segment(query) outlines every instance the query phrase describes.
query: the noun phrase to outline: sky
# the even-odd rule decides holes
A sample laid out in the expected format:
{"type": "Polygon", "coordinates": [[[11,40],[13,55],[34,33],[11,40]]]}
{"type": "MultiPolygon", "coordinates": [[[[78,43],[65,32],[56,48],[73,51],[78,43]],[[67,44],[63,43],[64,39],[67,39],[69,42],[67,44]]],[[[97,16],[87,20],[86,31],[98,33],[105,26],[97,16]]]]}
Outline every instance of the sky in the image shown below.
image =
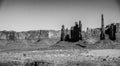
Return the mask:
{"type": "Polygon", "coordinates": [[[66,28],[70,28],[70,27],[75,25],[74,23],[79,21],[80,19],[82,23],[82,28],[84,31],[87,27],[92,28],[97,28],[101,26],[101,14],[104,14],[104,19],[105,25],[112,23],[120,23],[120,1],[118,0],[0,0],[0,30],[11,30],[20,31],[37,30],[59,30],[61,29],[61,25],[65,25],[66,28]]]}

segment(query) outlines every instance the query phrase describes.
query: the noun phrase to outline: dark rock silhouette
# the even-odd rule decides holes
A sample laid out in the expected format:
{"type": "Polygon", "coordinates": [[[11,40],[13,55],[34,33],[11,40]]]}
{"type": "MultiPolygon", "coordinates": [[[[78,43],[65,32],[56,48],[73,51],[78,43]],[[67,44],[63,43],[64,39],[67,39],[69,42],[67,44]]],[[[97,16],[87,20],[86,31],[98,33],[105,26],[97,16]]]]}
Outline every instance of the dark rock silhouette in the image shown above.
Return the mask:
{"type": "Polygon", "coordinates": [[[105,33],[109,35],[109,39],[114,41],[115,39],[116,41],[116,25],[114,24],[112,24],[105,27],[107,28],[105,32],[105,33]]]}
{"type": "Polygon", "coordinates": [[[102,13],[101,18],[101,30],[100,39],[103,40],[105,39],[104,26],[104,17],[102,13]]]}
{"type": "Polygon", "coordinates": [[[70,41],[70,37],[68,27],[66,30],[65,41],[70,41]]]}
{"type": "Polygon", "coordinates": [[[61,41],[64,41],[65,39],[65,29],[64,25],[62,25],[61,34],[61,41]]]}
{"type": "Polygon", "coordinates": [[[71,27],[70,34],[71,34],[71,38],[70,41],[73,41],[74,39],[74,31],[73,27],[71,27]]]}
{"type": "Polygon", "coordinates": [[[74,41],[73,39],[74,42],[79,41],[79,27],[77,22],[75,22],[74,31],[74,41]]]}
{"type": "Polygon", "coordinates": [[[79,39],[82,40],[82,33],[81,35],[82,31],[82,25],[80,20],[79,22],[79,39]]]}
{"type": "Polygon", "coordinates": [[[78,22],[75,22],[75,26],[72,26],[70,30],[68,30],[68,27],[66,31],[65,30],[64,25],[62,26],[61,33],[61,41],[75,42],[80,41],[78,40],[82,40],[82,25],[80,20],[78,25],[78,22]],[[65,41],[64,39],[65,36],[65,41]]]}
{"type": "Polygon", "coordinates": [[[113,24],[111,24],[110,29],[110,34],[109,39],[114,40],[116,40],[116,35],[115,37],[116,30],[116,26],[113,24]]]}

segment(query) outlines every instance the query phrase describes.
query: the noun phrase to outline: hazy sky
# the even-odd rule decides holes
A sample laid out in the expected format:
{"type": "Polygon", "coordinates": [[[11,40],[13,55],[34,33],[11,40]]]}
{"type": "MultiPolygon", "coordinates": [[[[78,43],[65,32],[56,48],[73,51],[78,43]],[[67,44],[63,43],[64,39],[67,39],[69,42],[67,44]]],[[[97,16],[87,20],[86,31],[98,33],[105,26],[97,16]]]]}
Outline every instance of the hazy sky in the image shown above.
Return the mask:
{"type": "Polygon", "coordinates": [[[32,30],[49,29],[53,29],[57,30],[61,29],[61,25],[63,24],[67,27],[70,28],[70,26],[74,25],[74,22],[81,20],[83,25],[83,29],[86,29],[86,27],[94,28],[96,27],[100,27],[101,21],[101,15],[103,12],[105,20],[105,25],[114,22],[120,22],[120,6],[117,0],[1,0],[0,13],[0,30],[10,30],[23,31],[32,30]]]}

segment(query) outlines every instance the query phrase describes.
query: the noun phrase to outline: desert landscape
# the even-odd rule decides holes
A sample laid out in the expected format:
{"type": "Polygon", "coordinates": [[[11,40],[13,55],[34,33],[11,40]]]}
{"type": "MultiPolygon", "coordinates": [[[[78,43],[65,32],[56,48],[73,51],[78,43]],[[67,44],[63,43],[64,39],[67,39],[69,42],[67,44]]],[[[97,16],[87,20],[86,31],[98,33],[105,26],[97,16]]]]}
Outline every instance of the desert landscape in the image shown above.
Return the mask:
{"type": "Polygon", "coordinates": [[[120,0],[0,0],[0,66],[120,66],[120,0]]]}
{"type": "Polygon", "coordinates": [[[74,41],[74,42],[70,40],[68,42],[68,40],[66,41],[64,37],[63,40],[59,39],[62,37],[61,34],[62,33],[59,29],[59,31],[51,30],[43,31],[45,30],[38,30],[36,31],[19,32],[7,31],[1,31],[0,34],[1,34],[0,39],[1,37],[0,44],[0,66],[119,66],[120,64],[120,43],[118,38],[115,40],[114,41],[105,36],[105,39],[101,40],[100,37],[100,32],[97,37],[95,35],[91,35],[93,34],[92,31],[90,35],[90,33],[85,36],[84,32],[79,34],[82,34],[82,41],[80,38],[78,41],[74,41]]]}

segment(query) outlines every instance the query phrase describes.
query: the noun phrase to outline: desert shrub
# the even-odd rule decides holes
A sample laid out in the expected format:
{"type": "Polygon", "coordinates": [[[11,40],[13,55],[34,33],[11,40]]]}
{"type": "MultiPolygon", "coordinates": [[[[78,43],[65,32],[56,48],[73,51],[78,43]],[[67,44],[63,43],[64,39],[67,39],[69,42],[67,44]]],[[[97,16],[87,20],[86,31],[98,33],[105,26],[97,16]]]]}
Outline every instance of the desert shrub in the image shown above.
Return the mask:
{"type": "Polygon", "coordinates": [[[26,63],[25,66],[54,66],[54,64],[48,62],[42,61],[32,61],[34,62],[26,63]]]}
{"type": "Polygon", "coordinates": [[[10,61],[8,62],[0,62],[0,66],[22,66],[24,65],[20,62],[16,61],[10,61]]]}

